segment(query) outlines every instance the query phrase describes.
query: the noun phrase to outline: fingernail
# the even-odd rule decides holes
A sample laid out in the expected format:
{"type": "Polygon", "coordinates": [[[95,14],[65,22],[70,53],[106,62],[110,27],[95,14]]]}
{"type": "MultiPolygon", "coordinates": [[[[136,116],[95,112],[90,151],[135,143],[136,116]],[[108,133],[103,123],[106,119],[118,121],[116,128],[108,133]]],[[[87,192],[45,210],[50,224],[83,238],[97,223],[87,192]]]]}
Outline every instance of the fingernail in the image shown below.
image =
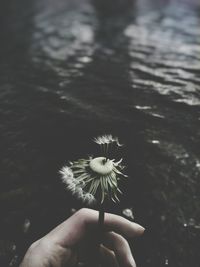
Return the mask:
{"type": "Polygon", "coordinates": [[[143,233],[144,233],[146,229],[143,227],[141,227],[142,234],[143,233]]]}
{"type": "Polygon", "coordinates": [[[138,224],[138,230],[139,228],[142,232],[143,231],[146,229],[144,227],[138,224]]]}
{"type": "Polygon", "coordinates": [[[136,267],[136,265],[135,261],[133,257],[131,257],[130,262],[131,265],[129,266],[136,267]]]}

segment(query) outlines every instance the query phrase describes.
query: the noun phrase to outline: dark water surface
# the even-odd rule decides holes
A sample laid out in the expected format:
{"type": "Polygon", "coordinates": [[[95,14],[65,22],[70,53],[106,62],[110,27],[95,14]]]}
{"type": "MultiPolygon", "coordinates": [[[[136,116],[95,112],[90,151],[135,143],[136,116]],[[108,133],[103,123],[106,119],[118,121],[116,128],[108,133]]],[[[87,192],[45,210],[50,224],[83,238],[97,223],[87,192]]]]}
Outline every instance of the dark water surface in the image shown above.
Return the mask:
{"type": "Polygon", "coordinates": [[[132,207],[135,220],[148,228],[143,238],[134,242],[134,251],[138,266],[147,267],[173,266],[178,267],[199,267],[200,227],[200,8],[198,1],[132,0],[92,0],[26,0],[12,1],[1,1],[0,14],[1,35],[0,46],[0,206],[1,211],[0,224],[0,266],[14,266],[16,259],[21,257],[30,243],[45,234],[69,215],[70,206],[81,207],[64,190],[59,179],[58,170],[68,159],[72,160],[96,152],[96,146],[91,143],[92,137],[104,133],[111,133],[120,137],[121,141],[126,144],[122,153],[128,166],[127,172],[130,178],[122,187],[124,193],[120,206],[113,210],[119,214],[123,208],[132,207]]]}

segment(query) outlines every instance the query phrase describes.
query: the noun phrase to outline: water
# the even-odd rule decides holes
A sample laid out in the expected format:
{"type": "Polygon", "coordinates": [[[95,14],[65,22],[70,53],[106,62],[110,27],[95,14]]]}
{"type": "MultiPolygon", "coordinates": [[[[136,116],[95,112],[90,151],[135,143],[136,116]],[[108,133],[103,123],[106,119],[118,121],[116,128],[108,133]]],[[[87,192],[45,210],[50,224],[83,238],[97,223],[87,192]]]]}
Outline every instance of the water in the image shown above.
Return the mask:
{"type": "Polygon", "coordinates": [[[124,194],[119,207],[115,208],[115,212],[121,213],[122,209],[133,207],[134,220],[145,226],[147,230],[143,238],[134,242],[135,256],[139,266],[145,267],[156,266],[199,266],[200,204],[200,140],[200,17],[198,1],[168,1],[160,0],[117,1],[113,6],[113,1],[61,0],[56,1],[46,0],[22,1],[18,2],[8,1],[0,6],[1,27],[0,59],[0,173],[0,205],[1,209],[0,228],[0,261],[3,266],[13,266],[16,258],[21,256],[31,242],[43,235],[68,216],[72,206],[81,207],[64,190],[59,180],[58,170],[69,159],[73,160],[91,153],[96,153],[96,146],[90,141],[94,136],[104,133],[111,133],[118,136],[126,145],[122,153],[128,166],[127,172],[131,178],[122,187],[124,194]]]}

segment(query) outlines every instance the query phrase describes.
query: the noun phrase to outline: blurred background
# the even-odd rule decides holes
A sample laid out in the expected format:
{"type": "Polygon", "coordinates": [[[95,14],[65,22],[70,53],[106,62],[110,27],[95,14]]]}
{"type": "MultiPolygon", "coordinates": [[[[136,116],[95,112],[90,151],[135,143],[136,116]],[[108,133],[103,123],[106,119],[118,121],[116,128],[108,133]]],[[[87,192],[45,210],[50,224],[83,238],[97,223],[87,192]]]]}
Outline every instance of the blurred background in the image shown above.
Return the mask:
{"type": "Polygon", "coordinates": [[[145,235],[132,244],[134,253],[138,266],[145,267],[173,266],[178,267],[200,267],[199,249],[200,245],[200,2],[196,0],[41,0],[8,0],[0,2],[0,194],[0,267],[17,266],[29,245],[68,217],[72,208],[80,208],[81,204],[68,195],[60,181],[58,171],[67,161],[97,153],[97,146],[90,141],[97,135],[108,133],[118,136],[125,145],[119,157],[123,156],[127,166],[128,180],[121,185],[124,194],[119,205],[106,209],[119,214],[126,208],[132,209],[134,220],[147,228],[145,235]]]}

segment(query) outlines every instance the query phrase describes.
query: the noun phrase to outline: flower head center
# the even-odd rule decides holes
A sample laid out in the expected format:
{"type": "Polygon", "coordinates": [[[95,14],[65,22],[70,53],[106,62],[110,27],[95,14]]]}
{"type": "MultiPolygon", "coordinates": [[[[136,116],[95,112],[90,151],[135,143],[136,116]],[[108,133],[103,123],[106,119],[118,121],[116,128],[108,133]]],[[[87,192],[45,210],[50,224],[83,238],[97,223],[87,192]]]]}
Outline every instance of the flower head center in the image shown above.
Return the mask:
{"type": "Polygon", "coordinates": [[[112,172],[113,170],[113,166],[114,168],[113,162],[111,160],[107,159],[104,157],[98,157],[93,159],[92,159],[89,164],[89,165],[92,170],[93,171],[97,173],[102,175],[106,175],[112,172]]]}

